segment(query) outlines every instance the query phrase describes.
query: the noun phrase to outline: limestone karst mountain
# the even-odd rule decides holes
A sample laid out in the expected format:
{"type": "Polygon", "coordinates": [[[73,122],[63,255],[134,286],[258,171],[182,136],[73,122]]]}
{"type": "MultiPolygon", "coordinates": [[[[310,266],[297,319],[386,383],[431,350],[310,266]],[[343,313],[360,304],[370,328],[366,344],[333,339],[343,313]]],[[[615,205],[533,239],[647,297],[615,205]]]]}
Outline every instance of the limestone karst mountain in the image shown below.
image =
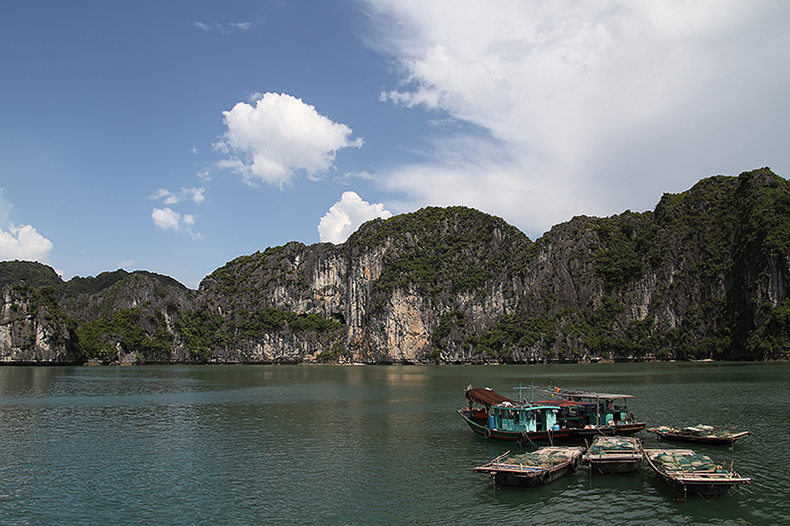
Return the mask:
{"type": "Polygon", "coordinates": [[[787,358],[790,345],[790,183],[765,168],[735,176],[705,178],[685,193],[665,194],[652,212],[627,212],[607,218],[578,217],[556,226],[534,242],[504,220],[466,207],[430,208],[365,224],[342,245],[291,243],[234,259],[205,278],[196,292],[170,278],[151,273],[118,271],[62,282],[48,266],[25,262],[0,262],[0,286],[4,286],[0,317],[0,359],[6,362],[50,362],[209,363],[338,362],[393,363],[435,362],[458,363],[668,359],[721,359],[754,360],[787,358]]]}

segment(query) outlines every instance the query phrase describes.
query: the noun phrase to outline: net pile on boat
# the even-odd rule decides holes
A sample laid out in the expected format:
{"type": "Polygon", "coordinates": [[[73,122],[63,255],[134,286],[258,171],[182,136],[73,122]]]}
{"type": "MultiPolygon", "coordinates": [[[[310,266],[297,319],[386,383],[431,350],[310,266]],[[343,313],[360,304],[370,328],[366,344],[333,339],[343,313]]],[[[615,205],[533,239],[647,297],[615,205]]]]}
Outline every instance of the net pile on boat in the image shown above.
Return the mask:
{"type": "Polygon", "coordinates": [[[610,453],[629,452],[634,451],[637,447],[633,440],[629,440],[628,438],[615,436],[613,437],[605,437],[602,439],[597,439],[588,450],[588,455],[598,455],[610,453]]]}
{"type": "Polygon", "coordinates": [[[725,473],[726,471],[722,467],[715,464],[709,457],[699,454],[686,455],[663,453],[657,456],[657,460],[666,472],[718,472],[725,473]]]}
{"type": "Polygon", "coordinates": [[[520,454],[512,455],[503,461],[502,464],[518,466],[523,466],[539,468],[547,468],[559,463],[568,461],[572,458],[566,453],[561,451],[541,451],[539,452],[528,452],[520,454]]]}
{"type": "Polygon", "coordinates": [[[714,427],[710,426],[699,424],[701,425],[692,426],[684,428],[683,431],[689,433],[699,436],[704,437],[710,436],[708,435],[724,434],[723,432],[719,433],[715,433],[714,427]]]}
{"type": "Polygon", "coordinates": [[[722,428],[717,428],[707,425],[700,424],[693,426],[685,427],[681,429],[667,426],[662,426],[654,429],[657,431],[663,433],[681,433],[703,437],[714,436],[724,436],[731,435],[732,431],[722,428]]]}

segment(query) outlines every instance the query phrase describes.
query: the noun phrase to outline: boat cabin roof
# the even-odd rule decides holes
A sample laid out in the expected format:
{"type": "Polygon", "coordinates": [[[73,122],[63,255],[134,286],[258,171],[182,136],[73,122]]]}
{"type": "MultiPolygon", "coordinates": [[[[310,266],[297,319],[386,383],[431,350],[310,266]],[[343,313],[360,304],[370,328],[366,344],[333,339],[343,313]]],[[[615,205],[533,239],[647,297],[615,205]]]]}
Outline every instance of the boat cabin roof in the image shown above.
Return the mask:
{"type": "Polygon", "coordinates": [[[501,395],[489,388],[475,388],[473,389],[467,389],[465,393],[466,398],[471,402],[480,404],[488,407],[502,404],[506,402],[516,406],[517,402],[501,395]]]}
{"type": "Polygon", "coordinates": [[[604,400],[613,399],[618,399],[633,398],[633,395],[621,394],[614,394],[579,391],[577,390],[561,389],[557,392],[563,396],[575,398],[600,399],[604,400]]]}
{"type": "Polygon", "coordinates": [[[568,400],[555,399],[553,400],[544,400],[535,402],[536,405],[554,406],[563,408],[568,407],[589,406],[594,404],[576,401],[568,400]]]}

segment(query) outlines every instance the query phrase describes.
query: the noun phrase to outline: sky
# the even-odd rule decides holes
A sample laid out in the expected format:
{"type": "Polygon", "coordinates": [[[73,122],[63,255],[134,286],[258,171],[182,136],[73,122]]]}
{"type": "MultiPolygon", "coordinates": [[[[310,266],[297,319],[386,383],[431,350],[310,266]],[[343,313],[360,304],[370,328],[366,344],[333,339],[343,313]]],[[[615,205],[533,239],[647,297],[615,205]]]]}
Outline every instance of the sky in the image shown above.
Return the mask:
{"type": "Polygon", "coordinates": [[[457,0],[115,0],[6,0],[0,3],[0,260],[30,260],[49,264],[66,280],[118,269],[145,270],[170,276],[191,288],[231,259],[294,241],[343,243],[364,221],[415,211],[426,206],[468,206],[504,219],[535,240],[553,226],[580,215],[604,217],[624,212],[652,210],[664,193],[684,192],[705,176],[731,175],[766,166],[790,178],[790,3],[782,0],[609,1],[457,0]]]}

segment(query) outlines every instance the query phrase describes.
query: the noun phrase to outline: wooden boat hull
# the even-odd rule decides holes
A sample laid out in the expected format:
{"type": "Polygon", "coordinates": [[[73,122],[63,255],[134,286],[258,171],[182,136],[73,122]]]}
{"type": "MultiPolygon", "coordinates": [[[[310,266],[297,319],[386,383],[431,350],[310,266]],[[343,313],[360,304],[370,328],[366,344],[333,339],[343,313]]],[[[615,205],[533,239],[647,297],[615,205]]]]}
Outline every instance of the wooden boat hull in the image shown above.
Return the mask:
{"type": "Polygon", "coordinates": [[[730,446],[738,439],[751,434],[751,432],[744,432],[727,435],[701,436],[689,434],[681,433],[666,432],[655,429],[649,430],[657,435],[658,438],[669,441],[691,443],[710,445],[725,445],[730,446]]]}
{"type": "Polygon", "coordinates": [[[456,411],[476,434],[488,439],[506,442],[518,443],[519,445],[528,444],[553,444],[569,438],[569,434],[568,430],[552,430],[529,432],[518,432],[495,429],[491,430],[487,426],[472,419],[461,410],[456,411]]]}
{"type": "Polygon", "coordinates": [[[500,461],[507,456],[509,452],[497,458],[485,465],[472,469],[477,473],[485,473],[489,475],[494,483],[499,486],[520,487],[532,487],[544,485],[557,480],[571,471],[575,471],[585,448],[578,447],[576,448],[548,448],[552,449],[562,449],[567,450],[568,454],[567,460],[554,464],[547,468],[542,468],[502,463],[500,461]]]}
{"type": "Polygon", "coordinates": [[[494,471],[489,473],[494,483],[499,486],[520,487],[533,487],[547,484],[556,480],[568,473],[571,470],[570,463],[567,463],[560,467],[555,467],[548,470],[542,470],[530,473],[521,473],[510,471],[494,471]]]}
{"type": "Polygon", "coordinates": [[[635,423],[623,424],[616,424],[612,426],[615,430],[615,435],[629,436],[639,432],[647,427],[645,422],[633,422],[635,423]]]}
{"type": "Polygon", "coordinates": [[[686,495],[696,495],[706,497],[714,497],[725,494],[735,483],[728,483],[720,481],[712,481],[709,483],[691,482],[679,480],[660,473],[659,474],[663,481],[673,489],[686,495]]]}
{"type": "Polygon", "coordinates": [[[641,457],[637,458],[631,456],[619,459],[615,458],[589,460],[588,463],[591,469],[602,474],[618,474],[635,472],[639,467],[641,463],[641,457]]]}
{"type": "Polygon", "coordinates": [[[705,497],[714,497],[726,493],[733,485],[751,484],[751,479],[742,477],[733,472],[667,472],[656,459],[657,455],[664,453],[677,454],[686,454],[695,455],[692,450],[645,450],[645,459],[658,476],[670,487],[687,495],[697,495],[705,497]]]}
{"type": "Polygon", "coordinates": [[[643,456],[641,439],[633,437],[613,437],[598,437],[582,458],[584,462],[588,464],[593,471],[603,474],[611,474],[628,473],[636,471],[642,462],[643,456]]]}

